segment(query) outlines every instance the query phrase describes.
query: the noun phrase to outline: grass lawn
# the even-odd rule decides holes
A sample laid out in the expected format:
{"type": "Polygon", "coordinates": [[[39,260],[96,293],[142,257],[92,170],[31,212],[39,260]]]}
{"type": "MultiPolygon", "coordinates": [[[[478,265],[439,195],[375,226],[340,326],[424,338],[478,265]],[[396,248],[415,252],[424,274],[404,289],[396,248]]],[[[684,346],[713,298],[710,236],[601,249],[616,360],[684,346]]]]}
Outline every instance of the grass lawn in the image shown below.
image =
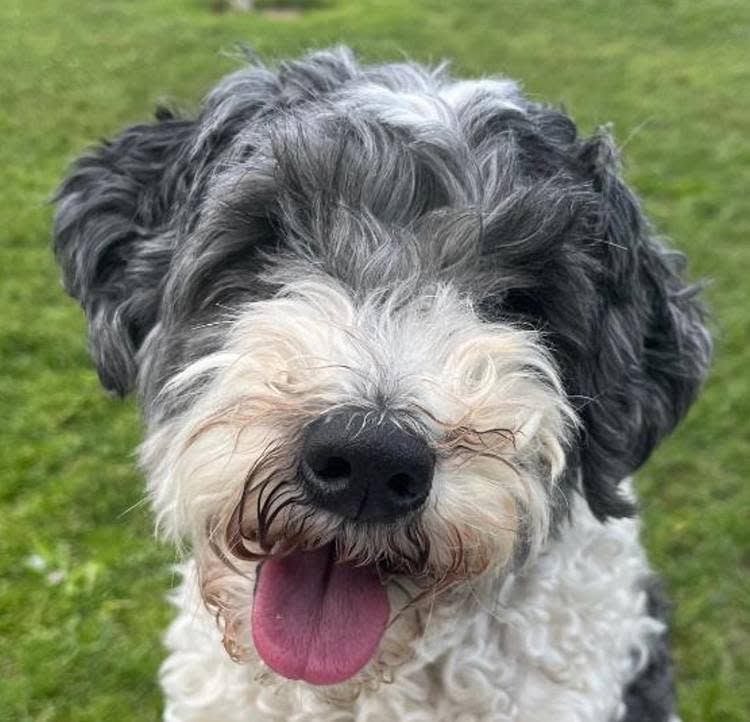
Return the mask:
{"type": "Polygon", "coordinates": [[[644,197],[657,226],[690,254],[693,272],[713,279],[707,295],[715,314],[719,345],[711,382],[688,420],[639,474],[638,485],[644,499],[648,548],[677,605],[674,632],[684,722],[748,722],[750,713],[750,357],[750,4],[745,0],[507,0],[408,0],[325,1],[298,17],[215,14],[209,0],[1,0],[0,11],[0,579],[0,721],[156,721],[161,711],[155,673],[161,658],[160,635],[171,614],[163,598],[172,581],[173,552],[155,544],[132,453],[140,434],[135,404],[112,401],[100,389],[86,353],[82,313],[62,294],[49,248],[50,209],[45,203],[71,159],[90,143],[146,116],[160,99],[188,109],[235,62],[221,53],[240,40],[275,58],[343,40],[374,61],[408,54],[424,60],[453,59],[457,74],[504,73],[521,79],[530,94],[565,104],[586,131],[610,120],[627,153],[629,179],[644,197]]]}

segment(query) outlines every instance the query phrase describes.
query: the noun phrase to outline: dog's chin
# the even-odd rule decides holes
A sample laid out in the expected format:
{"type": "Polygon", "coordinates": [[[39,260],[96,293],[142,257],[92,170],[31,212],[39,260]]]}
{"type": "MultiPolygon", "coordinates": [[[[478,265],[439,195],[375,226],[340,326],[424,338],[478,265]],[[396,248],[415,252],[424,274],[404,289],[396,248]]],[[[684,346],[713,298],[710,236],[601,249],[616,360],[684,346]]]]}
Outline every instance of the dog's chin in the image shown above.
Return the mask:
{"type": "Polygon", "coordinates": [[[377,652],[389,623],[390,605],[386,585],[377,566],[373,564],[357,564],[336,559],[335,544],[330,543],[314,550],[298,550],[284,556],[270,559],[261,565],[256,581],[252,617],[253,640],[257,652],[266,664],[281,676],[317,685],[336,685],[351,679],[371,661],[377,652]]]}

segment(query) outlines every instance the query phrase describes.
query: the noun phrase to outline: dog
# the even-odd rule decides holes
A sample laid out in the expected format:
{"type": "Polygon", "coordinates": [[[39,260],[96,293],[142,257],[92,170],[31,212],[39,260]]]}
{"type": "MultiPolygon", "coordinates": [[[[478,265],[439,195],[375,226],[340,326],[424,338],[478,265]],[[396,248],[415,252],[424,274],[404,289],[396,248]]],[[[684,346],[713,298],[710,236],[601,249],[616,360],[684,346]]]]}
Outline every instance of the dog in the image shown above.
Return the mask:
{"type": "Polygon", "coordinates": [[[629,477],[685,415],[707,374],[712,346],[697,289],[683,281],[683,258],[659,240],[621,174],[617,149],[606,129],[584,138],[566,113],[528,98],[508,79],[455,80],[444,66],[429,68],[411,62],[366,66],[346,48],[335,48],[269,67],[254,58],[211,90],[194,119],[158,109],[155,122],[130,128],[76,162],[55,198],[54,243],[66,290],[81,303],[88,320],[90,349],[104,387],[118,395],[138,392],[147,432],[139,454],[159,532],[186,551],[161,676],[168,722],[322,721],[665,722],[676,719],[664,597],[639,540],[638,506],[629,477]]]}

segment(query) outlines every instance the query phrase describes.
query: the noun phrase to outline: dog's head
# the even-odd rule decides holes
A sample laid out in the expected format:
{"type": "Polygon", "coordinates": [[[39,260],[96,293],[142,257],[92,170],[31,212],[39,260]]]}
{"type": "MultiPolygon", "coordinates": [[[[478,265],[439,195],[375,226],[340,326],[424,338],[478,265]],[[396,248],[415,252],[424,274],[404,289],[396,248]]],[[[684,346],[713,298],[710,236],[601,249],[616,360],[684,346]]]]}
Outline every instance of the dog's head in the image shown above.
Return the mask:
{"type": "Polygon", "coordinates": [[[617,488],[685,414],[705,374],[711,348],[694,295],[679,279],[680,258],[655,240],[634,196],[621,180],[612,143],[605,133],[581,140],[567,115],[524,99],[515,85],[505,80],[462,81],[410,64],[361,68],[345,50],[317,53],[273,70],[253,65],[227,78],[210,94],[197,120],[180,120],[161,112],[157,124],[134,127],[78,162],[57,197],[56,248],[68,290],[83,304],[90,322],[90,344],[104,386],[123,394],[139,388],[149,431],[141,454],[160,528],[194,548],[206,602],[218,612],[228,651],[241,660],[257,653],[280,675],[326,685],[383,675],[404,656],[399,644],[419,630],[419,609],[453,598],[479,575],[501,576],[534,556],[567,513],[569,495],[582,493],[599,519],[633,512],[617,488]]]}

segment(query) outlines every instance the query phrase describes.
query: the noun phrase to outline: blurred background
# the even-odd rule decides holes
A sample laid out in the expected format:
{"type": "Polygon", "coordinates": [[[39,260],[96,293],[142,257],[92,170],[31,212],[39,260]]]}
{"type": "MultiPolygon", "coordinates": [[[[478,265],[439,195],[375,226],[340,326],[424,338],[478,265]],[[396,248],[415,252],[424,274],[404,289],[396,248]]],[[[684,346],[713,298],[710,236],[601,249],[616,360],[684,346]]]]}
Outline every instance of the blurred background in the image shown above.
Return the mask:
{"type": "Polygon", "coordinates": [[[86,353],[83,315],[61,290],[49,245],[51,210],[47,201],[71,160],[93,142],[149,117],[157,102],[189,111],[211,85],[237,65],[229,55],[241,41],[271,60],[338,42],[350,44],[368,61],[410,57],[429,62],[449,58],[457,75],[505,74],[520,79],[530,96],[566,106],[586,133],[609,121],[625,153],[628,179],[639,192],[658,229],[688,253],[693,275],[711,279],[706,295],[714,313],[718,344],[715,366],[706,391],[688,419],[639,474],[637,485],[644,501],[647,547],[675,602],[673,632],[684,722],[747,722],[750,718],[750,200],[750,4],[747,0],[453,0],[400,0],[255,2],[253,11],[242,13],[243,0],[1,0],[0,23],[0,721],[157,721],[161,706],[155,675],[162,656],[160,636],[172,613],[164,598],[173,581],[174,552],[155,543],[133,454],[140,435],[135,403],[109,400],[101,390],[86,353]]]}

